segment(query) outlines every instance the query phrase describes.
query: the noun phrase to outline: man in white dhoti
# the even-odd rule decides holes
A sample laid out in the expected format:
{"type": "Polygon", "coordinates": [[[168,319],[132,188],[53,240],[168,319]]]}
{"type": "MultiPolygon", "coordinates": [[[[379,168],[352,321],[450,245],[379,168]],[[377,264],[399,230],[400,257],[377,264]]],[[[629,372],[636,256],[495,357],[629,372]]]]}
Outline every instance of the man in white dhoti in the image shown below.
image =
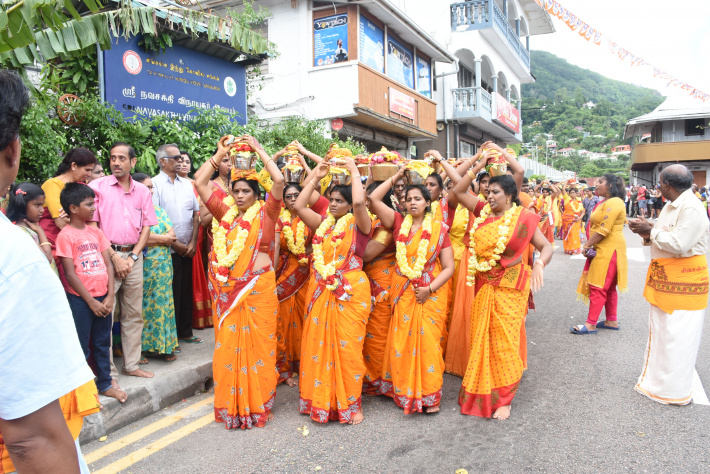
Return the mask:
{"type": "Polygon", "coordinates": [[[661,192],[667,203],[654,225],[643,219],[629,219],[630,229],[644,238],[644,244],[651,247],[651,263],[648,271],[644,296],[651,304],[649,322],[649,337],[642,371],[635,389],[640,393],[662,404],[686,405],[692,401],[692,381],[701,338],[708,295],[708,270],[706,258],[708,234],[708,220],[703,204],[692,192],[693,174],[683,165],[671,165],[662,171],[660,178],[661,192]]]}

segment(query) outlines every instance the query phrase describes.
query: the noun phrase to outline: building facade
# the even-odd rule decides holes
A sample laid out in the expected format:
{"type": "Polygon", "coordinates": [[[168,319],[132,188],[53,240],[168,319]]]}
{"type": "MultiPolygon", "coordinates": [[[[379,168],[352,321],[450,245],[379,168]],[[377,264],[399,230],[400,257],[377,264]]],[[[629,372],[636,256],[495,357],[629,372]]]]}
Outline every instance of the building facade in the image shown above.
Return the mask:
{"type": "Polygon", "coordinates": [[[535,80],[530,71],[529,36],[554,32],[549,15],[532,0],[475,0],[451,3],[427,0],[373,0],[369,1],[266,0],[259,2],[273,13],[265,29],[269,40],[276,44],[280,55],[264,63],[261,77],[252,79],[254,89],[249,109],[259,118],[271,120],[297,115],[312,119],[325,119],[341,137],[351,137],[364,143],[370,152],[385,146],[411,157],[421,157],[426,150],[434,147],[447,157],[472,156],[484,141],[492,140],[502,145],[521,142],[520,86],[535,80]]]}
{"type": "Polygon", "coordinates": [[[710,183],[710,106],[691,98],[669,98],[650,113],[630,120],[625,127],[624,139],[633,138],[631,157],[631,180],[633,184],[643,184],[649,187],[658,184],[661,171],[670,164],[680,163],[686,166],[694,174],[694,183],[702,187],[710,183]]]}

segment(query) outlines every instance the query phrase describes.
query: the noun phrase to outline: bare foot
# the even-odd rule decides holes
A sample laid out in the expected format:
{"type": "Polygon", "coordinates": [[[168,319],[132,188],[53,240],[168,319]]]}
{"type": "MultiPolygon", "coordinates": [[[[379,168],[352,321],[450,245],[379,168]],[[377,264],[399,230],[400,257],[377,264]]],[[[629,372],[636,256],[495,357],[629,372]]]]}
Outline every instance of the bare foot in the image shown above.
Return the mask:
{"type": "Polygon", "coordinates": [[[440,406],[436,405],[438,406],[434,406],[425,408],[425,412],[428,414],[431,414],[436,413],[440,411],[440,406]]]}
{"type": "Polygon", "coordinates": [[[112,387],[107,390],[103,392],[100,393],[105,396],[110,397],[117,399],[120,403],[125,403],[127,399],[127,393],[119,389],[112,387]]]}
{"type": "Polygon", "coordinates": [[[120,390],[120,387],[117,380],[116,379],[112,379],[111,382],[111,387],[115,389],[120,390]]]}
{"type": "Polygon", "coordinates": [[[620,326],[619,325],[618,321],[615,321],[605,320],[602,325],[603,327],[610,328],[617,328],[620,326]]]}
{"type": "Polygon", "coordinates": [[[274,414],[271,412],[269,412],[267,416],[267,421],[272,421],[274,418],[274,414]]]}
{"type": "Polygon", "coordinates": [[[352,425],[357,425],[361,423],[364,419],[364,414],[361,408],[358,411],[351,419],[348,423],[352,425]]]}
{"type": "Polygon", "coordinates": [[[147,378],[151,378],[155,375],[151,372],[145,371],[141,369],[137,369],[133,371],[129,372],[128,373],[125,369],[121,371],[123,375],[141,377],[147,378]]]}
{"type": "Polygon", "coordinates": [[[288,377],[285,382],[289,387],[293,387],[297,386],[298,382],[296,378],[292,377],[288,377]]]}
{"type": "Polygon", "coordinates": [[[508,406],[503,406],[497,409],[491,417],[500,420],[504,420],[509,418],[511,410],[511,405],[506,405],[508,406]]]}

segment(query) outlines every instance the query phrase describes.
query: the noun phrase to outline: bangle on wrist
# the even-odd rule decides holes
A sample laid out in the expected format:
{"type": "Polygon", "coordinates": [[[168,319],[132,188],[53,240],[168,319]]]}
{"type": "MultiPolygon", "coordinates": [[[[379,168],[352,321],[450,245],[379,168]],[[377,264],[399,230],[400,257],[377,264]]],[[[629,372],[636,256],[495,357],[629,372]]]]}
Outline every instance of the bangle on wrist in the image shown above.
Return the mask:
{"type": "Polygon", "coordinates": [[[543,268],[544,269],[546,265],[545,264],[541,259],[538,259],[535,263],[534,265],[541,264],[543,268]]]}
{"type": "Polygon", "coordinates": [[[430,294],[433,294],[434,292],[432,288],[431,283],[429,286],[430,294]]]}
{"type": "Polygon", "coordinates": [[[51,243],[49,242],[43,242],[39,244],[40,246],[47,245],[51,246],[51,243]]]}

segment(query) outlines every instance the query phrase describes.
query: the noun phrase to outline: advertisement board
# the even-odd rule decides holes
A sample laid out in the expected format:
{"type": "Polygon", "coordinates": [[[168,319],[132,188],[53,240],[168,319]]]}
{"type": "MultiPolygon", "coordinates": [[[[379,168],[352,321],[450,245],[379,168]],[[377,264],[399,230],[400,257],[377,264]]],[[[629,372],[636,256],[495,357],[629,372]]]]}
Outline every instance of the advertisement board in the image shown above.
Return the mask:
{"type": "Polygon", "coordinates": [[[496,92],[496,107],[495,120],[516,133],[520,133],[520,113],[517,108],[507,101],[503,96],[496,92]]]}
{"type": "Polygon", "coordinates": [[[427,97],[427,98],[431,98],[431,66],[429,62],[425,59],[417,56],[416,60],[417,70],[417,92],[427,97]]]}
{"type": "Polygon", "coordinates": [[[348,61],[348,14],[344,13],[314,20],[314,66],[320,66],[348,61]]]}
{"type": "Polygon", "coordinates": [[[362,15],[360,17],[360,61],[370,67],[381,73],[384,73],[384,30],[362,15]]]}
{"type": "Polygon", "coordinates": [[[145,52],[138,44],[139,36],[126,40],[121,37],[112,45],[112,49],[103,51],[103,84],[106,102],[112,105],[128,119],[137,115],[147,117],[162,115],[182,119],[190,119],[194,109],[220,109],[239,114],[237,121],[242,124],[246,124],[246,74],[243,66],[177,46],[167,49],[165,53],[145,52]]]}
{"type": "Polygon", "coordinates": [[[414,88],[414,64],[412,51],[407,48],[390,36],[388,36],[387,57],[388,62],[387,75],[392,79],[412,89],[414,88]]]}
{"type": "Polygon", "coordinates": [[[414,98],[402,92],[390,87],[388,95],[389,97],[389,107],[390,111],[411,119],[416,121],[416,102],[414,98]]]}

